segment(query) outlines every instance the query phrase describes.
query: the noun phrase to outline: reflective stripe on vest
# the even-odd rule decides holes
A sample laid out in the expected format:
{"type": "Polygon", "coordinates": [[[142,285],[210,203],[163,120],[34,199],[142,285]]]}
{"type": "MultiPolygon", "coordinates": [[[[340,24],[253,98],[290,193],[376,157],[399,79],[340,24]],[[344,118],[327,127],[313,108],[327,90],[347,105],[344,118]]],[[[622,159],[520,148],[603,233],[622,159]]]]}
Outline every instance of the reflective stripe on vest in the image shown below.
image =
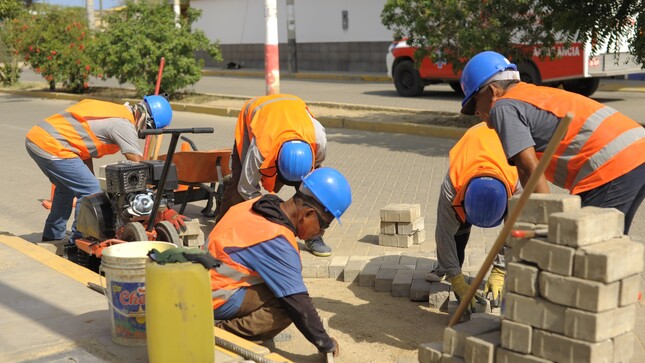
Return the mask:
{"type": "Polygon", "coordinates": [[[304,102],[296,96],[285,94],[263,96],[252,99],[246,102],[238,117],[235,137],[238,154],[242,163],[246,155],[251,141],[254,137],[256,146],[264,159],[260,169],[262,186],[269,192],[274,191],[277,174],[276,160],[281,146],[285,142],[291,140],[303,140],[311,146],[315,160],[316,148],[315,131],[312,120],[313,116],[304,102]]]}
{"type": "Polygon", "coordinates": [[[575,195],[598,187],[625,174],[645,162],[645,131],[642,126],[619,112],[586,97],[549,87],[541,87],[520,82],[505,93],[501,98],[514,99],[529,103],[560,118],[570,111],[575,115],[564,138],[560,143],[545,173],[545,178],[558,186],[569,190],[575,195]]]}
{"type": "Polygon", "coordinates": [[[63,118],[64,118],[78,135],[78,136],[83,143],[86,150],[82,150],[70,144],[64,136],[54,127],[50,123],[46,121],[38,125],[40,127],[57,140],[64,148],[73,151],[75,154],[82,155],[86,152],[90,157],[95,158],[99,157],[99,155],[95,144],[92,138],[85,128],[83,124],[77,120],[69,113],[66,112],[58,115],[63,118]]]}
{"type": "Polygon", "coordinates": [[[210,270],[213,305],[214,310],[225,303],[228,298],[236,293],[239,289],[264,282],[262,278],[254,271],[245,266],[234,261],[226,251],[228,249],[241,249],[250,247],[266,241],[281,237],[285,238],[294,249],[298,252],[298,247],[294,233],[288,228],[282,225],[271,222],[264,217],[252,211],[252,205],[259,199],[259,197],[241,203],[232,207],[216,225],[209,236],[206,248],[212,256],[223,262],[219,268],[210,270]]]}

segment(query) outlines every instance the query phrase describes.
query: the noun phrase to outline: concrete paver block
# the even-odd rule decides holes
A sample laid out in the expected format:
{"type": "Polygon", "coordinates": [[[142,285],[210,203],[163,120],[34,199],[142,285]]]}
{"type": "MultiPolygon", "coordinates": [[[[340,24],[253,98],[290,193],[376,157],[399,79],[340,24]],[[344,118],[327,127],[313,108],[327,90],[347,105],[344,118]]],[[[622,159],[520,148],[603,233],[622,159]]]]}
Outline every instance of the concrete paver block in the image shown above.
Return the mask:
{"type": "Polygon", "coordinates": [[[383,234],[392,235],[396,234],[396,222],[389,222],[381,221],[380,224],[380,233],[383,234]]]}
{"type": "Polygon", "coordinates": [[[464,363],[466,362],[463,358],[455,356],[448,355],[444,354],[442,357],[441,363],[464,363]]]}
{"type": "Polygon", "coordinates": [[[550,216],[548,232],[548,240],[554,243],[564,245],[575,247],[585,246],[621,236],[623,235],[624,223],[624,214],[616,209],[612,208],[585,207],[577,211],[571,212],[555,213],[550,216]]]}
{"type": "Polygon", "coordinates": [[[389,204],[380,210],[381,221],[392,222],[411,222],[419,218],[421,214],[420,204],[389,204]]]}
{"type": "Polygon", "coordinates": [[[396,274],[392,280],[391,295],[394,297],[409,297],[410,293],[411,285],[413,280],[414,272],[409,270],[397,270],[396,274]]]}
{"type": "Polygon", "coordinates": [[[613,358],[613,344],[611,340],[607,340],[596,343],[587,342],[566,337],[558,334],[536,329],[533,334],[533,354],[537,356],[557,362],[566,363],[573,363],[586,362],[590,363],[611,362],[613,358]]]}
{"type": "Polygon", "coordinates": [[[572,274],[575,249],[569,247],[556,245],[548,242],[543,239],[533,238],[526,242],[519,250],[519,256],[522,260],[535,263],[543,270],[567,276],[572,274]]]}
{"type": "Polygon", "coordinates": [[[423,343],[419,345],[418,352],[418,359],[419,363],[440,363],[443,354],[442,341],[427,343],[423,343]]]}
{"type": "Polygon", "coordinates": [[[385,269],[381,268],[375,277],[374,290],[378,292],[391,292],[392,288],[392,283],[396,275],[397,271],[396,269],[385,269]]]}
{"type": "MultiPolygon", "coordinates": [[[[576,195],[564,194],[543,194],[535,193],[530,196],[517,219],[518,222],[524,222],[540,224],[547,224],[549,216],[553,213],[574,211],[580,209],[581,205],[580,197],[576,195]]],[[[509,211],[513,210],[520,198],[519,194],[509,199],[509,211]]]]}
{"type": "Polygon", "coordinates": [[[531,354],[532,334],[533,328],[529,325],[516,322],[506,319],[501,320],[501,346],[512,351],[525,354],[531,354]]]}
{"type": "Polygon", "coordinates": [[[501,348],[498,348],[496,354],[496,363],[552,363],[552,361],[544,359],[530,355],[517,353],[512,351],[501,348]]]}
{"type": "Polygon", "coordinates": [[[468,337],[467,336],[464,351],[464,360],[469,363],[495,363],[495,353],[500,344],[500,331],[494,331],[489,333],[468,337]]]}
{"type": "Polygon", "coordinates": [[[414,245],[418,245],[424,242],[426,238],[426,230],[424,229],[420,230],[419,230],[412,234],[413,242],[414,245]]]}
{"type": "Polygon", "coordinates": [[[619,306],[624,306],[632,304],[637,302],[640,289],[641,278],[640,274],[636,274],[620,280],[620,287],[619,306]]]}
{"type": "Polygon", "coordinates": [[[524,263],[510,262],[506,264],[507,274],[504,283],[506,291],[512,292],[527,296],[537,296],[538,290],[538,278],[539,270],[537,267],[524,263]]]}
{"type": "Polygon", "coordinates": [[[365,264],[363,268],[358,277],[359,281],[359,286],[364,287],[374,287],[374,283],[376,276],[378,272],[381,267],[381,263],[377,262],[372,262],[370,261],[365,264]]]}
{"type": "Polygon", "coordinates": [[[643,271],[643,244],[631,241],[630,237],[622,237],[584,247],[578,249],[575,256],[573,272],[574,276],[586,279],[608,283],[614,282],[632,275],[643,271]]]}
{"type": "Polygon", "coordinates": [[[417,262],[418,257],[415,256],[401,255],[399,259],[399,260],[398,264],[403,265],[408,265],[412,266],[413,271],[416,268],[417,262]]]}
{"type": "Polygon", "coordinates": [[[184,246],[189,247],[198,247],[204,245],[204,234],[201,228],[199,220],[195,219],[185,221],[186,229],[185,231],[179,231],[178,235],[184,246]]]}
{"type": "Polygon", "coordinates": [[[416,261],[416,270],[431,270],[435,269],[438,265],[437,260],[423,257],[418,257],[416,261]]]}
{"type": "Polygon", "coordinates": [[[423,276],[419,277],[415,276],[412,281],[410,288],[410,292],[409,296],[411,301],[429,301],[429,294],[431,283],[425,280],[423,276]]]}
{"type": "Polygon", "coordinates": [[[400,260],[402,256],[399,254],[388,254],[390,255],[386,255],[382,256],[381,263],[384,264],[389,264],[398,265],[400,260]]]}
{"type": "Polygon", "coordinates": [[[444,331],[443,349],[444,354],[461,357],[464,357],[464,351],[467,337],[479,335],[495,331],[499,332],[500,324],[496,321],[485,319],[475,319],[462,323],[456,324],[451,327],[447,327],[444,331]]]}
{"type": "Polygon", "coordinates": [[[618,282],[607,284],[600,282],[582,279],[570,276],[563,276],[544,271],[539,274],[539,283],[540,295],[551,302],[583,310],[594,312],[604,311],[610,309],[616,308],[618,305],[620,283],[618,282]]]}
{"type": "Polygon", "coordinates": [[[410,222],[400,222],[396,223],[396,233],[404,235],[410,235],[417,231],[424,230],[424,217],[420,217],[410,222]]]}
{"type": "Polygon", "coordinates": [[[543,329],[562,334],[564,333],[564,320],[566,307],[556,304],[550,302],[541,298],[532,298],[508,292],[505,296],[506,299],[505,304],[504,318],[512,320],[521,323],[529,325],[536,328],[543,329]]]}
{"type": "Polygon", "coordinates": [[[347,263],[343,272],[343,282],[354,282],[358,277],[363,267],[366,263],[366,261],[362,259],[355,259],[352,257],[350,257],[347,263]]]}
{"type": "Polygon", "coordinates": [[[597,313],[593,313],[575,309],[568,309],[565,313],[565,330],[564,335],[573,338],[593,342],[598,342],[606,340],[628,332],[633,330],[635,325],[636,309],[636,303],[628,306],[597,313]]]}
{"type": "Polygon", "coordinates": [[[439,282],[434,282],[430,283],[429,296],[429,307],[439,309],[444,302],[449,298],[450,292],[450,283],[444,281],[439,282]]]}
{"type": "Polygon", "coordinates": [[[338,279],[343,272],[348,261],[350,257],[346,256],[333,256],[329,264],[329,277],[334,279],[338,279]]]}
{"type": "Polygon", "coordinates": [[[613,354],[613,362],[629,363],[631,361],[634,351],[634,332],[628,332],[628,333],[620,335],[614,338],[613,339],[613,354]]]}

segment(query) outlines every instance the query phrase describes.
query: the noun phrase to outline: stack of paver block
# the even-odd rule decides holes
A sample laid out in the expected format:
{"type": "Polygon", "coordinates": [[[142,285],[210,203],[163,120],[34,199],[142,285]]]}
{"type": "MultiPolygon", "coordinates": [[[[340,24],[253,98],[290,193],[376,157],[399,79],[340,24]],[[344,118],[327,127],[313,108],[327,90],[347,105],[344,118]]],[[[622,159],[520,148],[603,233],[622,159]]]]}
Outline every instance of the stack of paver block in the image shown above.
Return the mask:
{"type": "Polygon", "coordinates": [[[381,220],[380,224],[379,245],[386,246],[408,248],[413,245],[422,243],[425,239],[424,218],[421,216],[419,204],[389,204],[380,210],[380,214],[381,220]]]}
{"type": "MultiPolygon", "coordinates": [[[[419,359],[420,363],[443,362],[496,362],[501,363],[530,362],[535,363],[558,362],[568,363],[589,362],[630,362],[633,353],[636,307],[640,286],[640,274],[643,270],[643,245],[632,241],[622,234],[624,226],[624,215],[615,209],[590,207],[580,208],[580,200],[578,196],[551,194],[534,194],[524,208],[514,228],[538,231],[548,224],[548,235],[529,238],[509,238],[507,245],[508,262],[501,324],[498,333],[491,328],[491,324],[474,320],[445,329],[443,342],[423,344],[419,347],[419,359]]],[[[519,198],[511,199],[512,208],[519,198]]]]}

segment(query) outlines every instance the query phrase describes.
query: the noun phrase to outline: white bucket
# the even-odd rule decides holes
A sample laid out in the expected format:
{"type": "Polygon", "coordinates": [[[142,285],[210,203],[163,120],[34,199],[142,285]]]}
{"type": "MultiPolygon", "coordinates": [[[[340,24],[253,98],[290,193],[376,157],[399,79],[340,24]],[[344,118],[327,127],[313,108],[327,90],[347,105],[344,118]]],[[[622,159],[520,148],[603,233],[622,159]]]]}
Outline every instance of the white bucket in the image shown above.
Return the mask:
{"type": "Polygon", "coordinates": [[[137,241],[113,245],[104,249],[99,273],[104,273],[106,280],[106,289],[105,294],[108,301],[112,331],[112,339],[115,343],[128,346],[141,346],[146,345],[145,316],[145,265],[149,250],[156,249],[161,252],[176,247],[174,244],[165,242],[137,241]]]}

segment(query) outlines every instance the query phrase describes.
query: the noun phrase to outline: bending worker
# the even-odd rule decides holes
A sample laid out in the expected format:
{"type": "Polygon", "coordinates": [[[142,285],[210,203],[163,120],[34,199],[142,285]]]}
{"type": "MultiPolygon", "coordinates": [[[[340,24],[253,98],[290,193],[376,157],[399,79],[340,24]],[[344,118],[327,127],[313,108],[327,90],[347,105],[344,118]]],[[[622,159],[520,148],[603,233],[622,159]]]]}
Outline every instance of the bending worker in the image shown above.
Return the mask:
{"type": "MultiPolygon", "coordinates": [[[[483,228],[499,226],[506,214],[508,198],[521,190],[517,170],[507,162],[497,134],[483,123],[479,123],[468,130],[449,152],[449,169],[442,185],[437,210],[437,220],[435,234],[437,249],[438,268],[426,275],[427,281],[440,281],[445,277],[451,284],[453,290],[460,300],[465,295],[469,287],[461,270],[472,225],[483,228]]],[[[498,308],[506,272],[503,254],[498,254],[486,284],[485,293],[491,292],[492,296],[491,306],[498,308]]],[[[474,308],[475,301],[474,297],[469,308],[474,308]]]]}
{"type": "Polygon", "coordinates": [[[302,275],[302,264],[296,238],[307,239],[322,235],[334,218],[338,220],[351,203],[351,189],[344,176],[333,168],[319,168],[304,177],[301,185],[291,199],[284,201],[274,194],[269,194],[249,200],[232,207],[216,225],[209,236],[207,249],[211,255],[223,262],[222,266],[211,270],[211,279],[215,325],[246,339],[258,342],[269,341],[293,322],[302,334],[323,353],[332,352],[339,354],[338,343],[327,334],[305,286],[302,275]]]}
{"type": "MultiPolygon", "coordinates": [[[[225,181],[225,190],[217,216],[218,222],[231,207],[239,203],[262,195],[260,184],[268,193],[278,193],[284,184],[296,187],[300,184],[302,177],[309,173],[312,169],[320,167],[326,156],[326,134],[323,126],[313,117],[304,101],[294,95],[280,94],[254,98],[245,103],[238,117],[235,135],[235,140],[231,157],[231,178],[225,181]]],[[[321,237],[304,241],[307,247],[314,255],[324,257],[331,255],[331,248],[325,244],[321,237]]]]}
{"type": "Polygon", "coordinates": [[[632,220],[645,196],[645,130],[641,125],[614,109],[583,96],[555,88],[538,86],[519,81],[517,66],[498,53],[487,51],[478,54],[467,63],[462,74],[461,85],[465,95],[461,112],[468,115],[476,114],[498,133],[507,159],[517,167],[523,187],[537,166],[540,153],[544,151],[560,120],[569,111],[575,115],[564,137],[537,184],[535,193],[550,193],[548,181],[581,197],[582,206],[616,208],[625,214],[624,234],[628,234],[632,220]]]}
{"type": "MultiPolygon", "coordinates": [[[[93,172],[93,159],[120,152],[129,160],[137,162],[143,159],[138,144],[138,131],[147,128],[162,128],[170,124],[172,117],[172,110],[170,104],[163,96],[145,96],[143,101],[134,105],[122,104],[86,99],[68,108],[62,113],[51,116],[32,127],[26,135],[26,148],[28,153],[55,187],[50,213],[46,219],[42,237],[42,241],[59,241],[65,239],[67,223],[72,211],[73,199],[77,197],[75,220],[81,205],[80,200],[86,196],[101,192],[99,182],[93,172]]],[[[79,237],[76,230],[76,220],[73,221],[69,242],[65,248],[68,258],[76,255],[75,239],[79,237]]]]}

